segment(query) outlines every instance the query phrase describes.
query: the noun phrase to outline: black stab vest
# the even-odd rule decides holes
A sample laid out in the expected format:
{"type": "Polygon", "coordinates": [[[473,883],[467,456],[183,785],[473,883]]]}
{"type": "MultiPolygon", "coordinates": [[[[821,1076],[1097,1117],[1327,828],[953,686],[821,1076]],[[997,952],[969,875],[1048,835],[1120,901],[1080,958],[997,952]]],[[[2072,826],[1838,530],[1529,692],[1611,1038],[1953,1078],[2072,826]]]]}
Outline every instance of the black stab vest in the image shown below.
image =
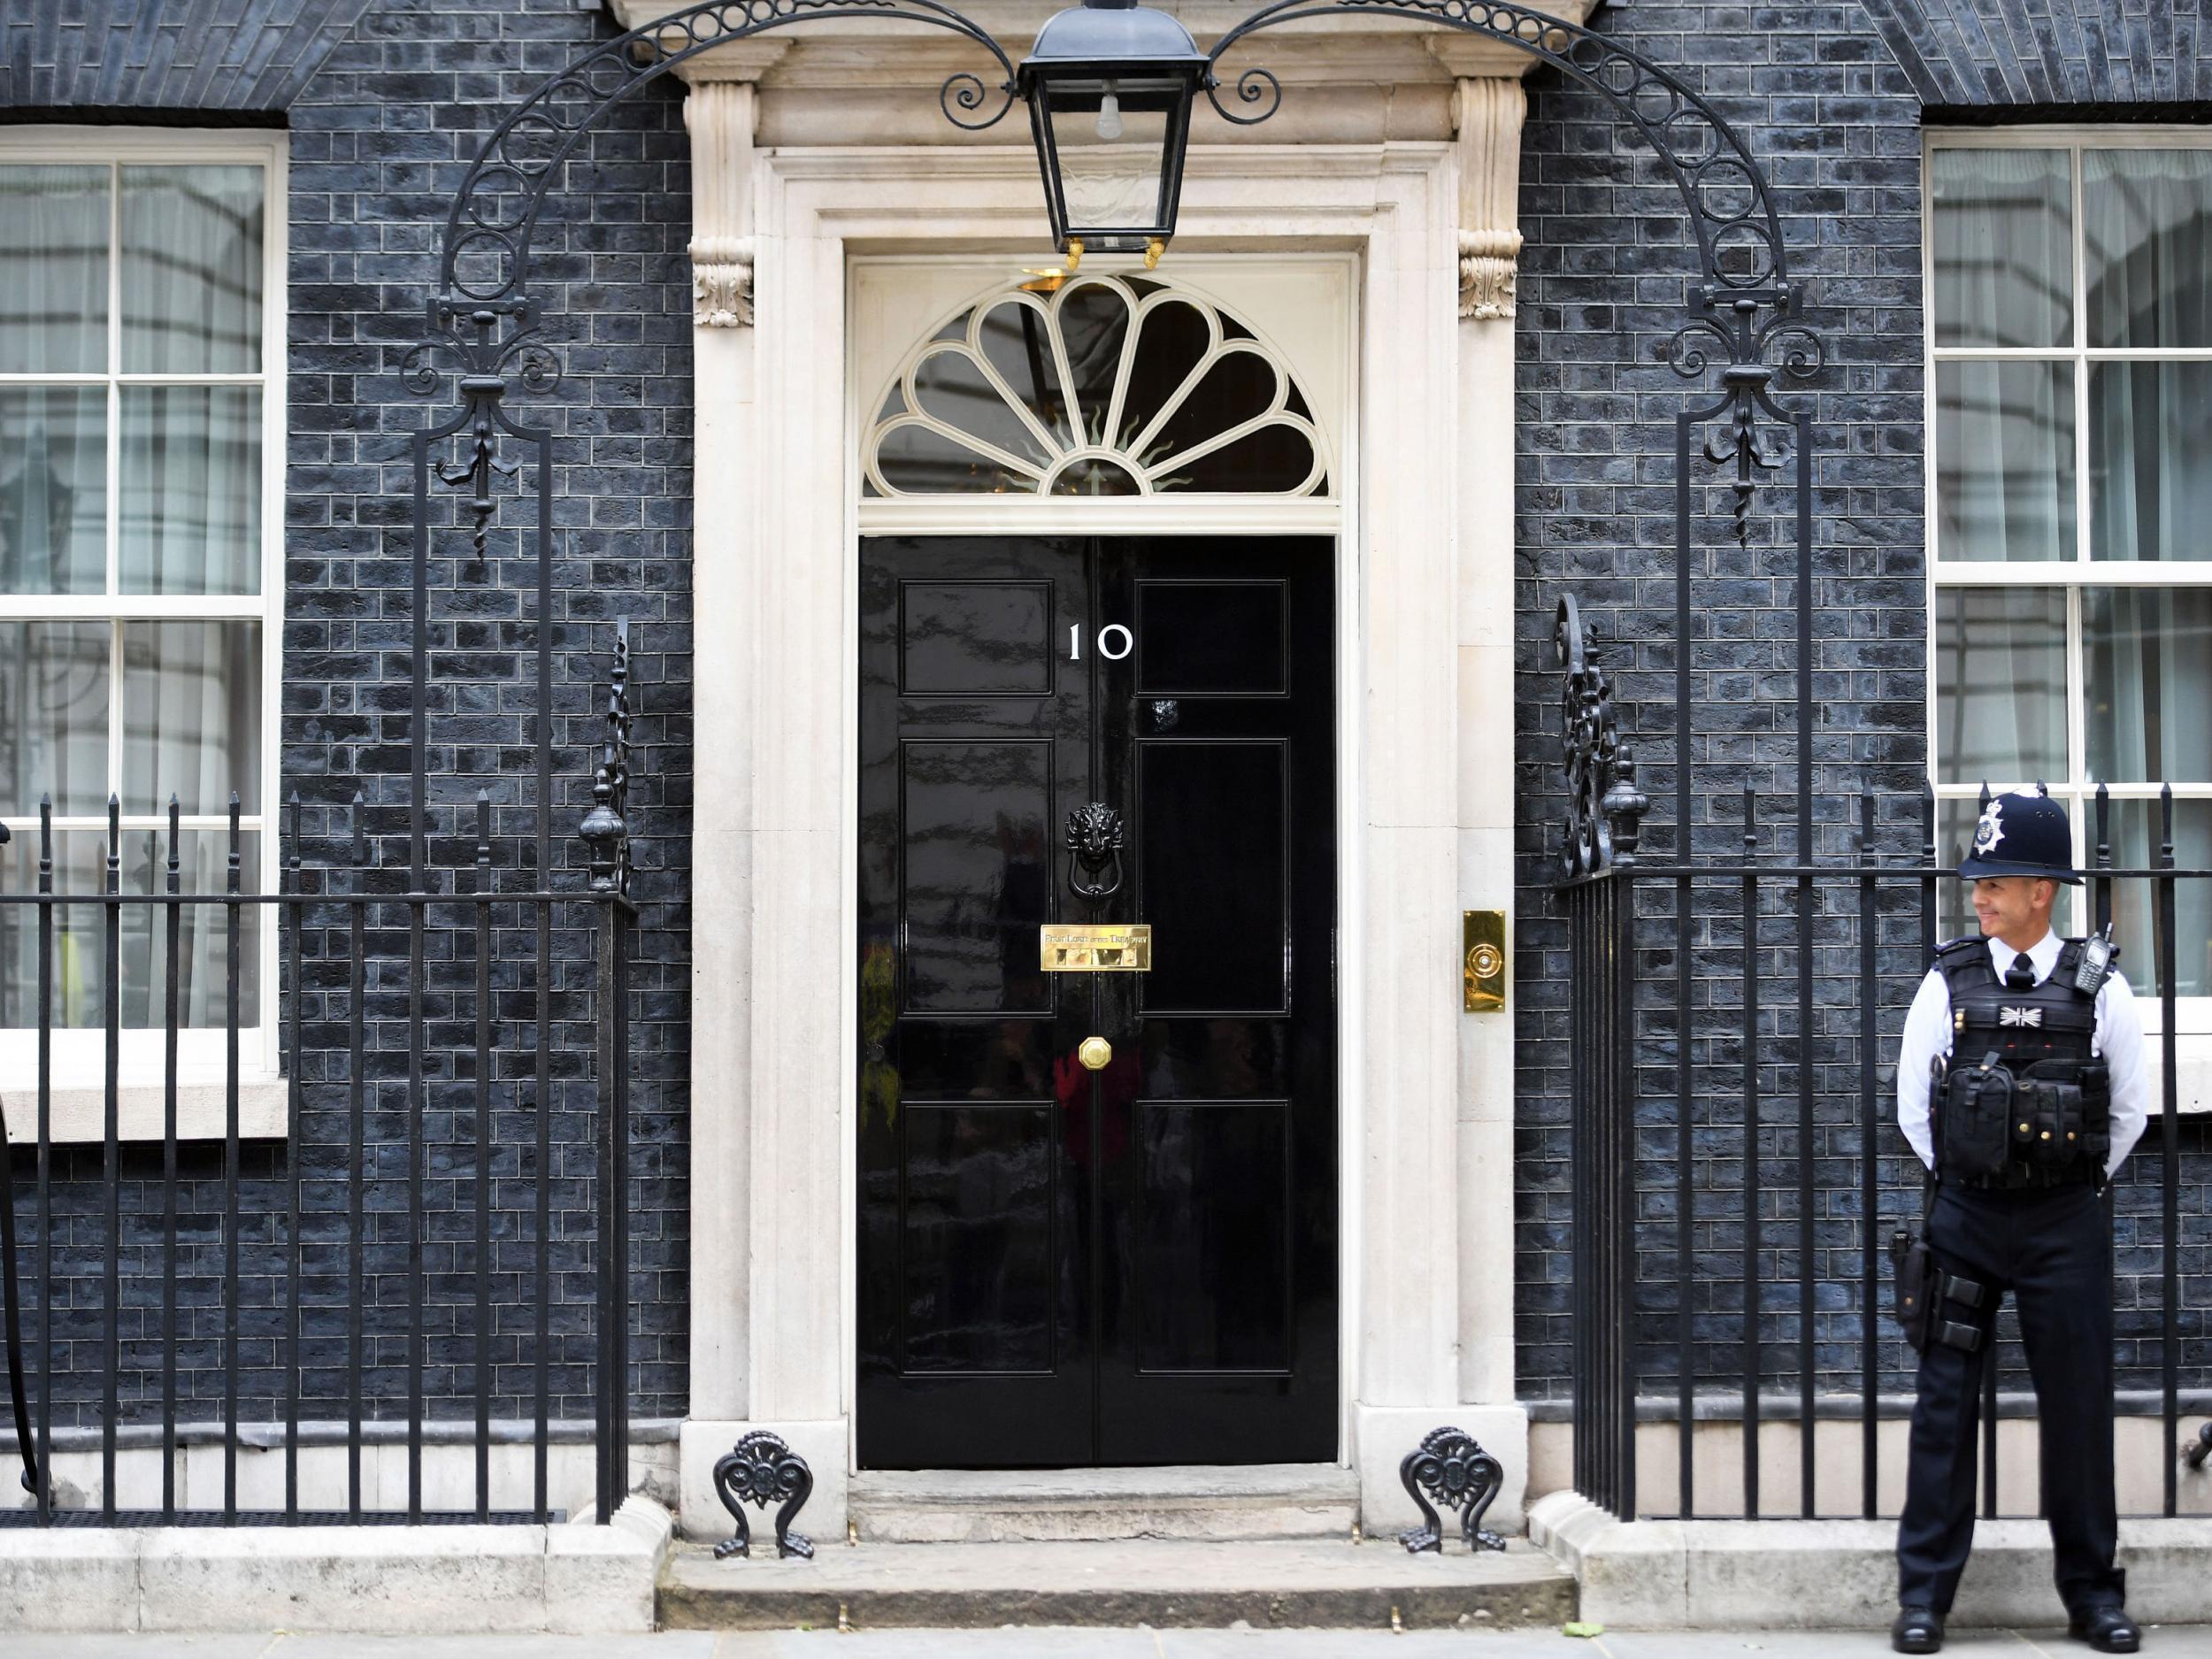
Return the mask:
{"type": "Polygon", "coordinates": [[[2104,1063],[2092,1055],[2096,998],[2073,986],[2082,956],[2082,941],[2068,940],[2049,978],[2030,990],[2006,987],[1985,938],[1954,941],[1938,952],[1936,964],[1949,987],[1953,1052],[1932,1082],[1939,1178],[1971,1187],[2018,1189],[2101,1181],[2109,1143],[2109,1087],[2104,1063]]]}

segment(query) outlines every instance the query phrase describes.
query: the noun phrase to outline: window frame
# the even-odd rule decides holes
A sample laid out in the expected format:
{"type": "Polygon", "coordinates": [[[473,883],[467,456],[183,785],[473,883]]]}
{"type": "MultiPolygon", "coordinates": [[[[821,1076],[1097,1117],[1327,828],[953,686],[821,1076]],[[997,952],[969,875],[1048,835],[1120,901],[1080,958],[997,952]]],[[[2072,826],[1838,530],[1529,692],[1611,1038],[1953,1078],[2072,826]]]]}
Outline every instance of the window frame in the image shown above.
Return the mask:
{"type": "MultiPolygon", "coordinates": [[[[2101,362],[2212,360],[2212,348],[2092,348],[2086,342],[2084,150],[2212,150],[2212,127],[2187,125],[2053,124],[2020,127],[1924,127],[1921,222],[1924,411],[1924,471],[1927,629],[1926,775],[1939,803],[1978,800],[1980,782],[1947,783],[1939,777],[1939,593],[1947,588],[2021,586],[2063,589],[2067,600],[2065,640],[2067,774],[2047,782],[2070,810],[2077,867],[2086,867],[2093,849],[2094,783],[2087,772],[2083,590],[2088,588],[2212,588],[2212,560],[2144,561],[2093,559],[2090,448],[2090,369],[2101,362]],[[2076,557],[2070,561],[1945,560],[1939,541],[1937,365],[1951,361],[2066,361],[2073,380],[2076,557]],[[2071,276],[2070,339],[2063,346],[2009,348],[1937,345],[1932,160],[1944,150],[2062,150],[2070,157],[2071,276]]],[[[2191,1038],[2179,1054],[2183,1110],[2211,1109],[2212,1081],[2212,995],[2176,997],[2177,1036],[2191,1038]]],[[[2119,783],[2106,781],[2111,801],[2158,801],[2160,782],[2119,783]]],[[[2171,784],[2175,800],[2212,800],[2212,779],[2171,784]]],[[[2158,997],[2139,997],[2147,1031],[2162,1030],[2162,1008],[2158,997]]],[[[2030,781],[1991,779],[1993,790],[2030,781]]]]}
{"type": "MultiPolygon", "coordinates": [[[[107,571],[113,580],[119,556],[120,388],[135,385],[260,385],[260,591],[250,595],[0,595],[0,621],[251,620],[261,626],[259,811],[242,814],[242,892],[263,895],[275,890],[279,841],[287,414],[288,134],[280,129],[26,126],[0,131],[0,165],[106,165],[111,173],[108,361],[99,372],[0,373],[0,385],[84,385],[107,388],[107,571]],[[119,168],[138,165],[255,165],[263,170],[264,228],[260,365],[251,373],[123,373],[120,366],[119,168]]],[[[265,1085],[279,1077],[279,933],[273,907],[264,905],[257,951],[259,989],[253,1024],[240,1026],[241,1082],[265,1085]]],[[[52,1031],[52,1087],[73,1095],[104,1084],[104,1033],[96,1027],[52,1031]]],[[[226,1026],[180,1028],[178,1077],[187,1089],[222,1081],[226,1066],[226,1026]]],[[[158,1025],[121,1032],[119,1082],[128,1089],[160,1084],[165,1072],[164,1029],[158,1025]]],[[[35,1027],[0,1027],[0,1076],[35,1077],[37,1033],[35,1027]]],[[[27,813],[0,811],[0,821],[35,846],[40,824],[33,802],[27,813]]],[[[127,801],[120,820],[125,833],[166,829],[165,813],[133,812],[127,801]]],[[[180,1133],[196,1137],[223,1133],[219,1115],[193,1110],[180,1133]]],[[[228,818],[220,814],[184,815],[181,827],[223,833],[228,818]]],[[[56,829],[105,831],[105,818],[56,815],[56,829]]],[[[250,1118],[265,1118],[267,1090],[257,1089],[247,1108],[250,1118]]],[[[119,679],[109,694],[119,709],[124,691],[119,679]]],[[[245,1133],[282,1133],[255,1121],[245,1133]]],[[[111,767],[121,738],[110,730],[111,767]]],[[[12,1103],[28,1091],[10,1089],[12,1103]]]]}

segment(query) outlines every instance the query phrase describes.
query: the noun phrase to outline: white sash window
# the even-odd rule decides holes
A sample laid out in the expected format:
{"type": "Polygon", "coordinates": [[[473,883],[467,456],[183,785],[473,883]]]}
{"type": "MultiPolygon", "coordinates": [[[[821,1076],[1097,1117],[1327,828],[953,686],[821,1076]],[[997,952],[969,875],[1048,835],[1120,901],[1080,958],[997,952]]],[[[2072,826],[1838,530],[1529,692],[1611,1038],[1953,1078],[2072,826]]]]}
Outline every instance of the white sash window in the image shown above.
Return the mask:
{"type": "MultiPolygon", "coordinates": [[[[262,891],[273,872],[283,457],[283,144],[279,134],[26,128],[0,140],[0,814],[14,838],[0,853],[0,891],[27,892],[36,885],[41,795],[53,800],[56,888],[87,895],[104,889],[109,796],[121,803],[121,890],[157,894],[167,880],[169,800],[180,812],[180,887],[219,893],[227,881],[228,800],[235,793],[242,813],[242,888],[262,891]]],[[[104,919],[97,905],[56,912],[51,1007],[58,1083],[96,1081],[106,995],[104,919]]],[[[183,910],[177,991],[187,1075],[219,1074],[228,978],[220,908],[183,910]]],[[[118,997],[129,1079],[155,1081],[166,998],[165,926],[150,908],[124,907],[118,997]]],[[[35,911],[0,906],[0,1041],[9,1059],[25,1059],[38,1016],[35,911]]],[[[273,933],[256,908],[244,911],[239,1009],[247,1069],[268,1072],[273,933]]],[[[28,1068],[12,1065],[11,1103],[28,1096],[28,1068]]]]}
{"type": "MultiPolygon", "coordinates": [[[[2212,141],[2203,128],[2040,128],[1930,132],[1926,195],[1932,663],[1931,753],[1939,808],[1939,856],[1949,861],[1971,834],[1978,791],[2045,781],[2073,818],[2078,864],[2093,856],[2095,787],[2110,788],[2112,862],[2134,868],[2157,862],[2160,786],[2173,785],[2175,856],[2182,866],[2212,867],[2212,141]]],[[[2178,886],[2175,990],[2185,998],[2212,998],[2212,884],[2184,882],[2178,886]]],[[[2126,972],[2139,992],[2157,989],[2152,894],[2139,880],[2116,887],[2115,914],[2126,972]]],[[[1962,887],[1947,884],[1950,933],[1971,931],[1962,887]]]]}

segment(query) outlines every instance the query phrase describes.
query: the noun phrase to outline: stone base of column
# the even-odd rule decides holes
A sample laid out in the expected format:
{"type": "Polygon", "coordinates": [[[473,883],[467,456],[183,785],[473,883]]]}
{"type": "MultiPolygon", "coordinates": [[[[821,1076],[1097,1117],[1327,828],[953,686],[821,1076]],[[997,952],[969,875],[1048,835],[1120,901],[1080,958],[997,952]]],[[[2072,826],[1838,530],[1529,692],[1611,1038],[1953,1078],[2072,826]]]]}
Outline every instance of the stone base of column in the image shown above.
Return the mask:
{"type": "MultiPolygon", "coordinates": [[[[1463,1430],[1499,1460],[1504,1482],[1481,1523],[1488,1530],[1509,1536],[1522,1532],[1525,1523],[1524,1502],[1528,1476],[1529,1437],[1527,1411],[1520,1405],[1372,1406],[1360,1403],[1354,1405],[1353,1461],[1359,1478],[1363,1532],[1370,1541],[1380,1541],[1419,1524],[1421,1516],[1400,1479],[1401,1461],[1432,1431],[1448,1426],[1463,1430]]],[[[1444,1514],[1446,1548],[1458,1548],[1455,1518],[1444,1514]]]]}
{"type": "MultiPolygon", "coordinates": [[[[793,1521],[793,1529],[823,1548],[845,1545],[848,1522],[848,1420],[841,1417],[806,1421],[685,1420],[680,1429],[679,1530],[686,1540],[716,1543],[732,1535],[733,1525],[713,1485],[712,1468],[747,1433],[762,1431],[777,1435],[806,1463],[815,1480],[811,1495],[793,1521]]],[[[746,1512],[757,1559],[773,1559],[775,1505],[763,1511],[748,1505],[746,1512]]]]}

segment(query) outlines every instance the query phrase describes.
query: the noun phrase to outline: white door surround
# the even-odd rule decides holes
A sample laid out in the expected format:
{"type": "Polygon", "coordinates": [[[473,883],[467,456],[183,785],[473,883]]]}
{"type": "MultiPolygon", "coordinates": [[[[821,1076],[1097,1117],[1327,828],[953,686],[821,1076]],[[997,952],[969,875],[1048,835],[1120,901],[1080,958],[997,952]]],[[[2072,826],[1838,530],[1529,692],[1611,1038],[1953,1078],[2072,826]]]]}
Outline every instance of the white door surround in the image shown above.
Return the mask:
{"type": "MultiPolygon", "coordinates": [[[[1041,262],[1039,186],[1027,147],[754,149],[754,88],[714,81],[691,93],[698,256],[746,264],[743,326],[734,279],[703,278],[696,380],[691,1420],[683,1430],[687,1525],[703,1537],[721,1524],[707,1471],[745,1426],[774,1428],[810,1459],[818,1480],[806,1530],[833,1537],[842,1529],[852,1391],[856,584],[858,521],[850,304],[856,262],[965,253],[1004,272],[1041,262]]],[[[1171,263],[1230,283],[1240,265],[1332,267],[1358,288],[1348,344],[1361,390],[1333,448],[1348,475],[1340,483],[1343,1123],[1345,1459],[1358,1466],[1369,1529],[1410,1522],[1395,1466],[1427,1429],[1456,1422],[1502,1456],[1509,1478],[1493,1521],[1517,1522],[1526,1419],[1513,1402],[1510,1018],[1459,1012],[1459,910],[1511,906],[1512,342],[1510,324],[1463,313],[1465,147],[1479,142],[1483,190],[1518,141],[1518,85],[1468,81],[1460,140],[1196,149],[1171,263]]],[[[1511,285],[1486,272],[1491,304],[1511,285]]]]}

